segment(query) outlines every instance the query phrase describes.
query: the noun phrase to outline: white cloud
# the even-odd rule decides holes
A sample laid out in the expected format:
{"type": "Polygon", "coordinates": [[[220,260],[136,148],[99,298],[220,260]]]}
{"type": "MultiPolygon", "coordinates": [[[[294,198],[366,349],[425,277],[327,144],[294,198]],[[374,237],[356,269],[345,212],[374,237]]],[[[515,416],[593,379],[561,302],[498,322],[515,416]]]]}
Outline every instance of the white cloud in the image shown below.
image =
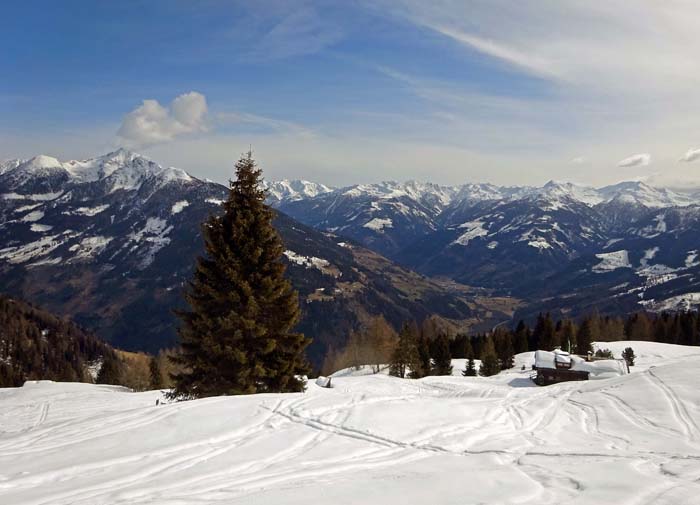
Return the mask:
{"type": "Polygon", "coordinates": [[[628,157],[618,162],[618,167],[625,167],[623,168],[631,167],[648,166],[651,162],[651,155],[646,153],[640,153],[628,157]]]}
{"type": "Polygon", "coordinates": [[[697,149],[689,149],[685,154],[679,161],[684,162],[692,162],[697,160],[700,159],[700,148],[695,148],[697,149]]]}
{"type": "Polygon", "coordinates": [[[577,157],[571,160],[572,165],[573,164],[580,165],[586,163],[586,159],[583,157],[577,157]]]}
{"type": "Polygon", "coordinates": [[[176,97],[167,108],[161,105],[157,100],[151,99],[144,100],[142,104],[125,116],[117,133],[127,144],[138,147],[170,142],[178,136],[207,131],[208,108],[205,96],[194,91],[176,97]]]}

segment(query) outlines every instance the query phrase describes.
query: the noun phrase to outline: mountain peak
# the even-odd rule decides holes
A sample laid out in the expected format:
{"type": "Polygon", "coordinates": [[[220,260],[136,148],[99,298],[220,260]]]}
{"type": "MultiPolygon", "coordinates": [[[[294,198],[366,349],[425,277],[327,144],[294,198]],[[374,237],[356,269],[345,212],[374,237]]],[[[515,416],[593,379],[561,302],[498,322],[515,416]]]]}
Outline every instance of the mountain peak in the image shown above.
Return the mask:
{"type": "Polygon", "coordinates": [[[141,158],[148,159],[148,158],[140,154],[123,147],[119,147],[118,149],[112,152],[106,154],[95,159],[105,160],[104,161],[110,160],[113,161],[122,161],[131,160],[135,158],[141,158]]]}
{"type": "Polygon", "coordinates": [[[274,201],[292,201],[310,198],[326,193],[330,192],[334,189],[322,184],[300,179],[283,179],[276,181],[264,181],[263,186],[268,192],[269,198],[274,201]]]}
{"type": "Polygon", "coordinates": [[[161,186],[172,181],[189,181],[193,178],[182,169],[174,168],[165,168],[148,158],[125,148],[119,148],[113,151],[103,155],[83,160],[74,160],[62,162],[53,157],[45,155],[36,156],[26,161],[22,160],[11,160],[0,164],[0,174],[11,172],[16,173],[9,182],[8,189],[13,190],[30,180],[50,175],[60,174],[62,180],[61,185],[81,184],[104,181],[112,192],[119,189],[130,190],[138,189],[144,181],[155,177],[157,186],[161,186]]]}
{"type": "Polygon", "coordinates": [[[41,154],[34,157],[30,159],[22,164],[23,168],[28,169],[41,169],[62,168],[61,162],[57,159],[53,157],[41,154]]]}

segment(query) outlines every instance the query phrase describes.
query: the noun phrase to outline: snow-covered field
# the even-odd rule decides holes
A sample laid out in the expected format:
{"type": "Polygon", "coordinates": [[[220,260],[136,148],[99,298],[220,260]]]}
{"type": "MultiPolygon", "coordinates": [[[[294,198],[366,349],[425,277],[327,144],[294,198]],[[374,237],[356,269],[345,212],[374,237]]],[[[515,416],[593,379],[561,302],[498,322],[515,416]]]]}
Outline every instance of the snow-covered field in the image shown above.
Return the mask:
{"type": "MultiPolygon", "coordinates": [[[[602,343],[617,353],[629,344],[635,349],[639,365],[631,374],[611,379],[530,388],[529,372],[516,369],[492,378],[435,377],[418,380],[401,380],[384,375],[333,377],[333,389],[322,389],[310,381],[306,394],[225,397],[156,406],[160,392],[130,393],[118,387],[60,383],[33,383],[17,389],[0,389],[0,504],[30,504],[309,504],[516,504],[699,504],[700,497],[700,349],[639,342],[602,343]]],[[[520,365],[532,362],[530,355],[519,355],[520,365]]]]}

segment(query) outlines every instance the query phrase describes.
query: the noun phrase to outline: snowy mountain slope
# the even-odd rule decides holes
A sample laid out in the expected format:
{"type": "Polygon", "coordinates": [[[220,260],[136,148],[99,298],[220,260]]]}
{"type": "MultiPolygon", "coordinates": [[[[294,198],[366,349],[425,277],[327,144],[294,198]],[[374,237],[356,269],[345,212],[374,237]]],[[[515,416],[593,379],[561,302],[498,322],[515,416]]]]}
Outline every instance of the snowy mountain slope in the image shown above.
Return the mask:
{"type": "Polygon", "coordinates": [[[155,407],[159,392],[129,393],[117,387],[52,383],[27,384],[24,388],[0,390],[0,501],[4,504],[91,505],[95,503],[209,503],[282,504],[379,502],[384,504],[427,503],[537,504],[552,503],[598,504],[603,503],[695,504],[700,488],[700,391],[695,387],[700,355],[668,359],[660,351],[653,367],[614,379],[562,384],[543,388],[529,387],[528,372],[515,371],[492,378],[433,377],[414,381],[381,376],[333,378],[334,389],[322,389],[310,383],[307,393],[213,398],[155,407]]]}
{"type": "Polygon", "coordinates": [[[275,205],[282,211],[306,224],[316,228],[346,236],[384,255],[389,256],[426,234],[436,229],[435,218],[453,196],[453,192],[447,188],[432,184],[384,182],[379,184],[353,186],[325,193],[313,198],[279,202],[275,205]]]}
{"type": "Polygon", "coordinates": [[[601,202],[595,203],[608,202],[614,200],[623,201],[627,203],[642,205],[648,208],[656,208],[686,206],[699,202],[691,195],[678,193],[669,189],[652,187],[640,181],[627,181],[601,188],[597,192],[601,198],[601,202]]]}
{"type": "Polygon", "coordinates": [[[583,254],[547,278],[541,286],[533,286],[521,296],[540,296],[547,299],[546,304],[539,309],[557,312],[564,308],[574,315],[586,313],[594,308],[607,313],[626,313],[642,309],[660,312],[664,310],[684,310],[696,307],[700,304],[694,295],[700,291],[700,263],[698,257],[700,230],[700,209],[696,205],[681,208],[659,209],[653,211],[636,223],[630,223],[626,231],[620,236],[583,254]]]}
{"type": "Polygon", "coordinates": [[[519,200],[500,202],[486,202],[451,213],[441,229],[427,236],[401,251],[396,257],[398,261],[428,275],[443,275],[466,283],[508,290],[520,289],[524,285],[537,284],[541,279],[563,267],[574,258],[604,241],[604,228],[599,215],[590,207],[567,196],[551,196],[533,195],[519,200]]]}

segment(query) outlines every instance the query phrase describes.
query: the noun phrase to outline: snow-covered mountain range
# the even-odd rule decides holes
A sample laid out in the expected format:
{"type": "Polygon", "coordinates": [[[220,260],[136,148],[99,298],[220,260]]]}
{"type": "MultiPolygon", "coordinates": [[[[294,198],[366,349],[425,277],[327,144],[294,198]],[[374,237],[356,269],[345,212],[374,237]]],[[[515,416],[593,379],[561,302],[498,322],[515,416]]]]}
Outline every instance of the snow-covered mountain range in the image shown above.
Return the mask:
{"type": "MultiPolygon", "coordinates": [[[[286,213],[312,226],[351,237],[391,258],[400,259],[407,253],[406,249],[432,232],[458,227],[475,220],[475,215],[481,209],[493,209],[499,206],[522,207],[522,214],[530,207],[536,212],[550,212],[571,208],[573,213],[586,213],[584,206],[593,209],[600,215],[600,220],[608,224],[617,222],[624,223],[637,220],[651,209],[693,205],[700,202],[700,194],[688,195],[649,186],[642,182],[633,181],[600,188],[551,181],[541,187],[505,187],[488,184],[466,184],[459,186],[448,186],[410,181],[405,183],[391,182],[346,187],[305,195],[301,192],[294,192],[287,198],[273,198],[272,203],[286,213]]],[[[312,185],[304,180],[284,183],[301,187],[312,185]]],[[[544,237],[526,241],[544,245],[544,237]]],[[[547,243],[554,248],[557,242],[547,243]]]]}
{"type": "MultiPolygon", "coordinates": [[[[558,285],[557,292],[549,292],[566,311],[576,299],[582,292],[570,293],[575,284],[562,285],[553,280],[583,261],[593,281],[589,297],[580,310],[602,305],[616,311],[670,306],[660,301],[667,295],[686,304],[684,293],[692,300],[695,292],[694,261],[687,261],[700,247],[700,194],[688,194],[650,186],[640,181],[630,181],[600,188],[552,181],[540,187],[525,186],[505,187],[486,184],[447,186],[410,181],[406,183],[388,182],[339,188],[312,196],[273,202],[286,213],[313,227],[350,237],[400,263],[427,275],[448,277],[463,283],[496,289],[503,293],[540,298],[548,285],[558,285]],[[652,301],[648,275],[634,275],[626,289],[635,294],[634,299],[611,289],[606,283],[620,274],[624,269],[593,270],[599,256],[624,250],[642,272],[674,270],[682,280],[659,288],[660,280],[670,281],[670,276],[655,278],[652,301]],[[657,249],[656,255],[641,260],[657,249]],[[607,296],[615,298],[609,304],[607,296]]],[[[561,308],[550,304],[552,310],[561,308]]]]}
{"type": "MultiPolygon", "coordinates": [[[[171,310],[181,303],[181,289],[189,278],[195,257],[202,252],[201,225],[211,213],[219,212],[228,190],[225,186],[193,177],[179,169],[164,167],[147,158],[123,149],[90,160],[62,162],[47,156],[3,163],[0,172],[0,284],[2,291],[35,302],[60,315],[69,315],[115,345],[129,349],[155,350],[175,344],[175,323],[171,310]]],[[[346,334],[364,318],[381,313],[397,327],[405,319],[423,319],[434,312],[456,322],[476,319],[488,325],[489,317],[504,319],[507,315],[475,303],[473,295],[431,280],[397,265],[349,240],[318,231],[279,213],[275,223],[285,243],[289,277],[301,295],[304,309],[300,329],[314,338],[309,357],[319,365],[328,346],[340,347],[346,334]]],[[[270,185],[288,200],[302,194],[308,197],[325,189],[319,186],[292,183],[270,185]]]]}
{"type": "MultiPolygon", "coordinates": [[[[395,323],[406,317],[422,318],[434,311],[454,320],[487,322],[504,315],[477,304],[475,293],[524,298],[519,316],[545,308],[574,315],[594,308],[609,312],[627,312],[644,308],[653,310],[700,305],[700,238],[700,196],[656,188],[635,180],[601,188],[552,181],[541,187],[504,187],[487,184],[442,185],[416,182],[388,182],[333,188],[306,181],[266,182],[270,203],[282,212],[276,223],[287,245],[290,275],[306,301],[305,320],[312,328],[318,320],[328,327],[315,338],[323,348],[334,324],[353,324],[358,314],[385,313],[395,323]],[[328,302],[336,306],[339,314],[335,323],[322,313],[328,302]],[[420,285],[418,296],[411,286],[420,285]]],[[[47,156],[5,162],[0,165],[0,280],[9,292],[38,302],[56,312],[69,314],[110,340],[132,348],[154,348],[173,341],[172,317],[166,312],[178,303],[180,287],[191,271],[192,260],[200,251],[199,227],[209,214],[217,211],[228,189],[123,149],[90,160],[62,162],[47,156]],[[142,329],[134,333],[129,325],[134,320],[144,321],[142,329]],[[156,344],[143,346],[144,338],[156,344]]]]}

